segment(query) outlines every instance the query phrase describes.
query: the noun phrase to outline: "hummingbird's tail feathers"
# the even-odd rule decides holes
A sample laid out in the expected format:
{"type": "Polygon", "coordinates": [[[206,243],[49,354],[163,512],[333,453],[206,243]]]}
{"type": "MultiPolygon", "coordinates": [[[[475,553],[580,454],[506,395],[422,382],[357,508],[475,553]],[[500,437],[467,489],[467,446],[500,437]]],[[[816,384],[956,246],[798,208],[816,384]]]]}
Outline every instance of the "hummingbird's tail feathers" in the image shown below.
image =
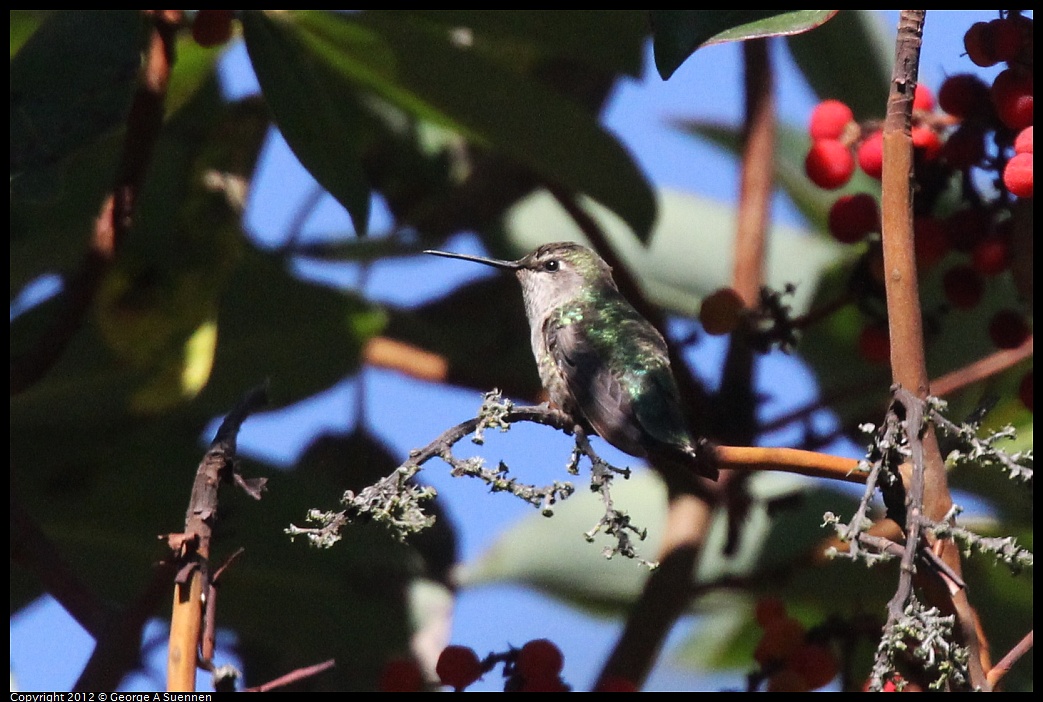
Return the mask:
{"type": "Polygon", "coordinates": [[[719,473],[716,449],[713,443],[705,439],[698,439],[695,444],[682,447],[673,447],[669,450],[650,450],[648,456],[651,465],[667,480],[690,482],[694,476],[699,476],[714,481],[718,481],[719,473]]]}

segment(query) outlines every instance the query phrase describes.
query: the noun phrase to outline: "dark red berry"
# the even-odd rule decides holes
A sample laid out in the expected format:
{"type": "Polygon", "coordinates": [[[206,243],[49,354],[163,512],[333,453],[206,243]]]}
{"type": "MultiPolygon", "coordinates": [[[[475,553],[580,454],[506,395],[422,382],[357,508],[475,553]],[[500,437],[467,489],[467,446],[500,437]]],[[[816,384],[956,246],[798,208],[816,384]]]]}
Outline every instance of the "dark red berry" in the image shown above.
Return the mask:
{"type": "Polygon", "coordinates": [[[602,681],[597,687],[595,692],[637,692],[639,688],[632,682],[625,678],[617,676],[609,676],[602,681]]]}
{"type": "Polygon", "coordinates": [[[972,123],[962,125],[950,134],[941,149],[941,156],[949,165],[955,169],[963,171],[980,164],[985,155],[985,134],[981,127],[972,123]]]}
{"type": "Polygon", "coordinates": [[[972,62],[981,67],[988,67],[1000,62],[995,54],[992,30],[988,22],[977,22],[972,25],[964,35],[964,46],[968,56],[972,62]]]}
{"type": "Polygon", "coordinates": [[[943,277],[943,290],[946,298],[952,306],[959,309],[968,310],[977,306],[983,297],[984,285],[982,278],[973,268],[967,265],[958,265],[948,270],[943,277]]]}
{"type": "Polygon", "coordinates": [[[417,663],[412,658],[395,658],[386,663],[381,673],[378,683],[379,690],[383,692],[418,692],[423,690],[423,676],[417,663]]]}
{"type": "Polygon", "coordinates": [[[443,685],[451,686],[456,690],[462,690],[477,680],[481,675],[481,663],[475,651],[470,647],[455,645],[449,645],[442,651],[436,664],[436,673],[443,685]]]}
{"type": "Polygon", "coordinates": [[[881,365],[890,364],[890,343],[888,327],[884,324],[874,323],[863,328],[858,339],[858,350],[863,359],[871,363],[881,365]]]}
{"type": "Polygon", "coordinates": [[[1019,384],[1018,392],[1019,398],[1023,404],[1030,412],[1033,411],[1033,373],[1030,369],[1022,378],[1019,384]]]}
{"type": "Polygon", "coordinates": [[[707,334],[717,336],[731,333],[739,326],[745,307],[742,299],[734,289],[729,287],[716,290],[704,299],[700,308],[699,318],[702,325],[707,334]]]}
{"type": "Polygon", "coordinates": [[[836,677],[839,670],[836,658],[830,649],[822,644],[810,643],[805,643],[794,652],[787,665],[800,676],[807,683],[808,689],[817,689],[824,686],[836,677]]]}
{"type": "Polygon", "coordinates": [[[917,258],[918,267],[925,270],[935,264],[949,252],[949,241],[946,229],[940,221],[932,217],[916,217],[913,224],[914,232],[914,246],[917,258]]]}
{"type": "Polygon", "coordinates": [[[1010,349],[1019,347],[1029,336],[1031,332],[1022,314],[1015,310],[1008,309],[997,312],[989,323],[988,331],[993,344],[1000,349],[1010,349]]]}
{"type": "Polygon", "coordinates": [[[226,43],[232,36],[232,21],[235,10],[199,10],[192,24],[192,37],[200,46],[211,47],[226,43]]]}
{"type": "Polygon", "coordinates": [[[991,93],[992,101],[998,116],[1005,125],[1014,130],[1021,130],[1032,125],[1033,119],[1033,88],[1032,73],[1018,68],[1008,68],[996,76],[992,86],[991,93]]]}
{"type": "Polygon", "coordinates": [[[1000,232],[992,232],[977,242],[971,252],[971,258],[974,269],[984,276],[993,276],[1009,268],[1009,249],[1010,245],[1009,238],[1000,232]]]}
{"type": "Polygon", "coordinates": [[[547,639],[539,639],[530,641],[523,646],[519,652],[516,663],[518,673],[525,679],[558,678],[563,668],[563,655],[558,647],[552,642],[547,639]]]}
{"type": "Polygon", "coordinates": [[[828,228],[833,237],[841,243],[853,243],[863,240],[868,234],[880,231],[880,220],[879,209],[875,198],[867,193],[840,196],[831,206],[828,216],[828,228]]]}
{"type": "Polygon", "coordinates": [[[951,247],[959,251],[968,252],[988,233],[990,227],[990,214],[982,208],[971,206],[957,211],[945,220],[945,228],[951,247]]]}
{"type": "Polygon", "coordinates": [[[943,111],[955,117],[966,119],[987,114],[990,107],[990,101],[989,88],[983,80],[972,74],[957,74],[947,78],[943,83],[939,91],[938,98],[939,105],[943,111]]]}
{"type": "Polygon", "coordinates": [[[1022,33],[1016,22],[1007,18],[993,19],[988,24],[988,31],[992,44],[992,55],[998,62],[1008,62],[1014,60],[1020,52],[1022,47],[1022,33]]]}

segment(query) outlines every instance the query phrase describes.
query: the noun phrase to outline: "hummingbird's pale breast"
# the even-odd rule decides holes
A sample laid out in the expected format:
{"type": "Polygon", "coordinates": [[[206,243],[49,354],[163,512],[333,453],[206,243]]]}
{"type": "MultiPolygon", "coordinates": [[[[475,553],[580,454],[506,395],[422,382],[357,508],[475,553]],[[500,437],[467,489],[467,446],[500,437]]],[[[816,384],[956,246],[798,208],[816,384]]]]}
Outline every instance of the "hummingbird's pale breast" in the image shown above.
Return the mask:
{"type": "Polygon", "coordinates": [[[609,266],[593,251],[576,243],[563,242],[543,245],[522,259],[512,262],[431,251],[438,255],[470,260],[515,271],[520,282],[531,333],[531,344],[541,380],[553,403],[587,429],[591,429],[615,447],[636,457],[655,456],[696,467],[709,477],[716,477],[716,470],[700,461],[680,408],[679,393],[670,367],[667,345],[661,334],[631,306],[615,286],[609,266]]]}

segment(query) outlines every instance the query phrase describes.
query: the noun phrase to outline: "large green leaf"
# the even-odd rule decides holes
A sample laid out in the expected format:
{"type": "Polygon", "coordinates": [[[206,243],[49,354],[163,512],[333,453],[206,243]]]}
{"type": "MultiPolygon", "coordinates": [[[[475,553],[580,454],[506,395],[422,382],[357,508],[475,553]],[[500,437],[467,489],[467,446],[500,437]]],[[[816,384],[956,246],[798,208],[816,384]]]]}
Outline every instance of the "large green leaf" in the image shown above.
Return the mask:
{"type": "MultiPolygon", "coordinates": [[[[123,144],[124,131],[119,124],[82,137],[82,141],[57,164],[43,169],[42,176],[57,185],[56,174],[61,173],[62,188],[52,191],[49,198],[19,197],[19,187],[12,182],[10,287],[12,295],[39,275],[69,271],[81,263],[103,199],[112,187],[123,144]]],[[[251,125],[245,118],[235,125],[230,125],[226,106],[221,105],[214,70],[217,52],[200,49],[192,40],[180,42],[167,97],[168,125],[174,127],[174,134],[161,133],[146,186],[154,189],[139,199],[139,207],[155,214],[157,202],[178,203],[186,191],[185,185],[191,174],[202,179],[204,168],[214,168],[248,178],[260,142],[244,129],[251,125]],[[222,140],[207,140],[207,130],[229,128],[222,140]]],[[[152,231],[157,240],[177,241],[166,236],[179,225],[168,209],[162,215],[130,237],[130,246],[152,231]]],[[[184,247],[169,244],[167,254],[178,256],[184,247]]],[[[55,13],[53,22],[66,13],[62,11],[55,13]]]]}
{"type": "MultiPolygon", "coordinates": [[[[460,581],[463,586],[475,586],[491,582],[519,581],[584,607],[621,613],[640,594],[648,572],[636,562],[619,557],[606,560],[601,549],[612,544],[610,537],[598,536],[593,544],[583,538],[605,511],[600,495],[581,489],[557,509],[551,519],[534,513],[503,533],[481,556],[461,570],[460,581]]],[[[853,513],[852,501],[830,490],[813,489],[809,481],[784,474],[763,473],[750,480],[751,503],[741,527],[741,535],[730,552],[726,552],[727,522],[723,509],[716,512],[693,581],[697,586],[723,585],[737,578],[768,591],[775,582],[773,574],[805,558],[810,548],[830,535],[819,527],[824,510],[853,513]]],[[[649,530],[647,539],[634,544],[642,558],[655,559],[666,515],[666,493],[658,477],[644,470],[626,481],[615,480],[612,487],[613,507],[627,513],[636,526],[649,530]]],[[[693,608],[702,612],[712,600],[693,602],[693,608]]]]}
{"type": "Polygon", "coordinates": [[[365,141],[359,108],[352,93],[339,83],[322,56],[295,29],[294,25],[281,19],[273,19],[260,11],[244,11],[242,17],[245,43],[264,96],[285,139],[298,158],[318,182],[346,208],[358,233],[364,235],[369,224],[370,189],[360,161],[365,141]]]}
{"type": "MultiPolygon", "coordinates": [[[[691,317],[697,317],[702,298],[717,289],[731,284],[735,214],[729,206],[698,196],[663,189],[659,195],[659,217],[647,248],[638,243],[624,225],[608,211],[588,201],[583,204],[603,230],[616,253],[625,263],[651,301],[673,312],[691,317]]],[[[833,242],[793,227],[774,225],[769,232],[764,283],[780,290],[789,282],[797,286],[794,296],[788,299],[796,315],[808,309],[820,277],[840,260],[854,253],[833,242]]],[[[507,236],[505,251],[496,252],[508,258],[518,258],[543,243],[562,240],[586,241],[579,228],[550,195],[538,192],[509,211],[505,224],[507,236]]]]}
{"type": "Polygon", "coordinates": [[[51,197],[58,193],[60,165],[72,154],[123,124],[136,86],[148,21],[141,10],[99,11],[67,10],[54,13],[35,32],[12,59],[10,69],[10,169],[12,196],[51,197]]]}
{"type": "MultiPolygon", "coordinates": [[[[327,87],[332,95],[373,94],[416,117],[454,129],[479,145],[497,150],[529,167],[548,180],[589,194],[617,212],[642,238],[650,230],[655,217],[655,204],[650,188],[627,151],[599,125],[595,115],[539,83],[508,70],[480,54],[453,43],[449,35],[430,26],[380,14],[341,15],[319,12],[303,12],[290,15],[249,16],[247,26],[265,26],[270,33],[293,38],[287,45],[305,47],[309,56],[320,57],[332,84],[327,87]]],[[[319,171],[332,170],[336,164],[324,162],[319,171]]]]}
{"type": "Polygon", "coordinates": [[[782,10],[778,11],[762,10],[652,10],[651,15],[654,37],[653,45],[657,69],[664,80],[668,79],[687,58],[701,46],[733,41],[738,41],[799,33],[819,26],[836,14],[838,10],[782,10]]]}
{"type": "Polygon", "coordinates": [[[849,105],[858,120],[883,117],[894,59],[893,32],[886,31],[879,12],[864,10],[843,10],[831,21],[815,31],[788,37],[787,42],[790,52],[814,92],[822,99],[835,98],[849,105]]]}
{"type": "MultiPolygon", "coordinates": [[[[610,74],[625,74],[637,79],[641,75],[644,45],[648,32],[647,12],[640,10],[591,11],[587,10],[518,10],[482,9],[460,10],[406,10],[426,22],[436,23],[449,30],[470,32],[468,39],[495,59],[497,55],[506,62],[519,59],[526,53],[534,60],[561,59],[582,63],[610,74]]],[[[382,12],[402,14],[402,9],[382,12]]]]}

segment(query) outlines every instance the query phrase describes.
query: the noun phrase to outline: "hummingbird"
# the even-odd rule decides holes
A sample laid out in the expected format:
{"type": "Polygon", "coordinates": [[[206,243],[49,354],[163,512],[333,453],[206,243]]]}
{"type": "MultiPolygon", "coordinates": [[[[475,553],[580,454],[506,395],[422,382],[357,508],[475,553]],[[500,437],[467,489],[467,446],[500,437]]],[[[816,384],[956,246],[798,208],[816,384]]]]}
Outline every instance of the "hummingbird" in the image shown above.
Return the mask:
{"type": "Polygon", "coordinates": [[[426,254],[470,261],[514,272],[521,284],[533,352],[543,386],[552,401],[580,430],[594,432],[619,450],[636,457],[647,458],[666,478],[681,478],[696,474],[716,480],[718,474],[708,442],[693,440],[682,413],[678,388],[670,367],[667,345],[661,333],[621,295],[612,277],[610,266],[594,251],[575,242],[546,243],[515,262],[427,249],[426,254]]]}

